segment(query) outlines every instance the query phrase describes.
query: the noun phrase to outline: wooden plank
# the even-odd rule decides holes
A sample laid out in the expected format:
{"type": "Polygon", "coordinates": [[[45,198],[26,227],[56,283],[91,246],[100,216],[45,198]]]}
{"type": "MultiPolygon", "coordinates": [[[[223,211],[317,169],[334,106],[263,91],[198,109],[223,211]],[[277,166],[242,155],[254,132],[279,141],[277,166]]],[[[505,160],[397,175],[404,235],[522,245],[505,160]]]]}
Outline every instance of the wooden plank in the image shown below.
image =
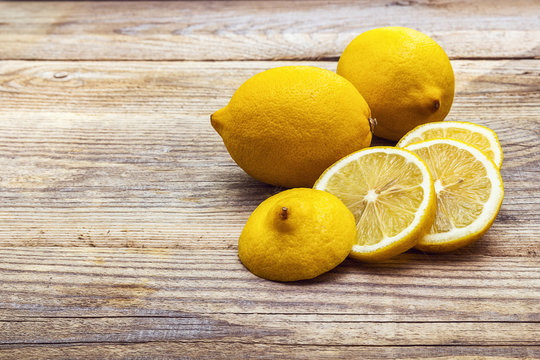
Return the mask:
{"type": "MultiPolygon", "coordinates": [[[[243,268],[234,249],[221,251],[76,248],[0,248],[0,350],[31,354],[34,346],[45,347],[48,354],[65,349],[73,351],[91,345],[107,348],[112,351],[128,344],[135,350],[137,344],[172,342],[169,349],[184,347],[194,352],[198,344],[214,345],[216,350],[256,343],[264,350],[273,346],[283,351],[295,345],[322,352],[324,346],[350,353],[363,346],[442,346],[442,355],[447,354],[450,346],[471,346],[472,350],[458,350],[458,354],[471,356],[483,346],[495,346],[486,353],[492,355],[531,354],[527,347],[538,350],[540,330],[540,279],[537,260],[525,258],[470,256],[431,257],[411,254],[382,264],[368,265],[347,261],[334,270],[314,280],[285,284],[259,279],[243,268]],[[501,346],[522,346],[526,349],[509,351],[501,346]]],[[[425,354],[436,354],[438,350],[432,349],[425,354]]]]}
{"type": "MultiPolygon", "coordinates": [[[[277,1],[121,2],[0,2],[0,174],[0,359],[147,358],[184,358],[188,359],[245,358],[349,359],[353,358],[540,359],[540,270],[538,265],[540,222],[539,66],[540,50],[540,3],[530,0],[508,2],[340,0],[335,2],[311,1],[297,2],[277,1]],[[209,114],[226,104],[235,89],[250,76],[269,67],[301,63],[335,70],[337,57],[352,37],[369,28],[388,25],[412,26],[433,36],[454,60],[457,94],[449,119],[468,120],[489,126],[498,132],[506,158],[502,171],[507,196],[493,228],[477,244],[447,255],[429,255],[411,251],[383,264],[367,265],[348,260],[336,269],[314,280],[285,284],[261,280],[244,269],[237,256],[236,240],[250,212],[265,198],[281,190],[253,180],[234,164],[208,120],[209,114]],[[274,60],[279,58],[298,61],[179,62],[166,60],[274,60]]],[[[378,139],[374,144],[392,144],[378,139]]]]}
{"type": "MultiPolygon", "coordinates": [[[[34,318],[51,318],[50,327],[54,319],[77,318],[82,322],[96,318],[135,317],[190,318],[197,324],[206,321],[217,326],[225,326],[221,321],[249,326],[274,324],[278,328],[285,328],[288,321],[310,324],[350,323],[361,328],[366,323],[405,323],[455,323],[458,328],[463,323],[479,323],[486,331],[491,325],[496,333],[508,323],[516,330],[506,335],[484,334],[482,339],[514,342],[519,326],[532,331],[519,339],[525,343],[538,338],[540,315],[540,274],[536,258],[516,257],[495,257],[457,254],[440,257],[417,254],[407,254],[381,264],[370,265],[348,260],[332,271],[313,280],[293,283],[277,283],[258,278],[245,269],[238,258],[236,250],[63,248],[2,248],[0,252],[0,276],[2,283],[0,290],[0,319],[7,322],[30,321],[34,318]]],[[[0,341],[21,336],[5,327],[0,327],[0,341]]],[[[439,333],[415,339],[417,344],[437,343],[439,333]]],[[[481,344],[480,338],[472,338],[469,343],[481,344]]],[[[393,345],[404,344],[408,340],[396,340],[393,345]]],[[[356,339],[349,341],[362,342],[367,339],[356,339]]]]}
{"type": "Polygon", "coordinates": [[[85,358],[98,359],[106,358],[111,359],[123,358],[148,359],[174,359],[180,356],[184,359],[266,359],[382,359],[430,359],[450,360],[461,359],[465,360],[478,359],[538,359],[540,355],[540,347],[536,346],[385,346],[372,346],[306,345],[266,344],[214,341],[181,342],[177,341],[137,343],[79,344],[48,344],[4,346],[0,345],[0,359],[24,359],[28,358],[37,359],[67,359],[80,358],[83,353],[85,358]]]}
{"type": "MultiPolygon", "coordinates": [[[[281,190],[253,180],[234,164],[218,136],[209,125],[209,114],[225,105],[236,88],[251,75],[270,67],[292,64],[288,62],[171,63],[167,62],[46,62],[4,61],[0,64],[0,90],[2,94],[2,111],[0,115],[0,192],[2,199],[0,208],[0,246],[56,246],[153,247],[195,249],[225,249],[235,247],[238,236],[249,214],[262,200],[281,190]]],[[[506,193],[500,214],[492,229],[478,242],[462,252],[498,256],[533,256],[539,253],[537,238],[540,228],[538,175],[540,171],[540,147],[538,140],[540,94],[538,80],[538,60],[515,61],[453,61],[457,79],[456,99],[448,119],[471,121],[489,126],[499,134],[505,156],[502,172],[506,193]]],[[[304,62],[330,69],[335,69],[335,62],[304,62]]]]}
{"type": "Polygon", "coordinates": [[[106,344],[111,342],[126,343],[136,343],[160,341],[209,341],[240,342],[256,344],[295,345],[387,346],[401,345],[454,346],[502,345],[527,346],[538,345],[538,323],[462,322],[452,323],[398,322],[361,322],[344,319],[334,320],[326,316],[315,316],[309,319],[297,319],[293,316],[242,316],[243,322],[237,317],[233,320],[218,316],[211,317],[197,315],[181,317],[132,317],[110,318],[68,318],[64,319],[34,318],[22,321],[12,321],[2,322],[1,342],[8,345],[29,344],[36,343],[41,344],[86,343],[106,344]],[[445,331],[436,331],[444,326],[445,331]]]}
{"type": "MultiPolygon", "coordinates": [[[[262,200],[281,190],[253,180],[234,164],[218,136],[209,125],[209,114],[226,104],[236,88],[251,75],[270,67],[285,65],[291,62],[172,63],[166,62],[41,62],[5,61],[0,63],[0,90],[2,94],[2,111],[0,115],[0,193],[2,200],[0,207],[0,246],[58,246],[153,247],[195,249],[225,249],[233,247],[249,214],[262,200]]],[[[457,79],[457,94],[449,119],[471,121],[489,126],[499,134],[505,157],[502,171],[506,195],[499,217],[487,235],[474,245],[461,251],[466,253],[500,256],[531,256],[539,253],[537,238],[540,229],[538,174],[540,170],[540,146],[538,142],[538,106],[540,102],[538,60],[515,61],[453,61],[457,79]]],[[[335,70],[335,62],[309,62],[303,63],[335,70]]]]}
{"type": "Polygon", "coordinates": [[[428,34],[441,44],[451,58],[531,58],[540,56],[540,23],[538,19],[540,8],[538,1],[526,0],[507,2],[488,1],[395,1],[391,0],[363,1],[342,0],[333,2],[321,1],[257,1],[129,2],[0,2],[0,41],[3,45],[0,59],[115,60],[195,60],[336,59],[351,40],[363,31],[376,27],[401,25],[415,28],[428,34]]]}

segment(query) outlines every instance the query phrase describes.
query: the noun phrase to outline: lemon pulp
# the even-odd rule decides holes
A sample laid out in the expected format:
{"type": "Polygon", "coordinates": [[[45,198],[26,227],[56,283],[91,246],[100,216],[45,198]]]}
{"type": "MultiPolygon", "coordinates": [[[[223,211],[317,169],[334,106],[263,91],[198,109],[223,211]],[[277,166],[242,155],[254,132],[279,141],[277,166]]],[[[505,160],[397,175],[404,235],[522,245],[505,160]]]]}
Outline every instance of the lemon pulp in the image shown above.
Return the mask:
{"type": "Polygon", "coordinates": [[[423,124],[417,127],[408,133],[398,142],[397,147],[404,147],[410,144],[432,139],[441,138],[447,138],[462,141],[474,146],[483,152],[489,159],[493,160],[500,170],[503,159],[502,150],[496,134],[494,131],[484,126],[468,122],[448,121],[423,124]]]}
{"type": "Polygon", "coordinates": [[[486,157],[481,151],[470,145],[459,141],[447,139],[436,139],[410,145],[406,148],[414,152],[424,160],[432,172],[437,199],[436,217],[427,235],[417,243],[417,248],[428,251],[450,251],[469,244],[484,234],[493,222],[500,208],[503,197],[503,186],[499,171],[493,162],[486,157]]]}
{"type": "Polygon", "coordinates": [[[375,147],[359,151],[339,161],[327,170],[315,184],[315,188],[327,191],[341,199],[354,215],[357,225],[357,237],[351,256],[363,260],[382,260],[396,255],[413,246],[419,238],[424,235],[433,219],[435,206],[434,190],[430,174],[425,164],[411,152],[389,147],[375,147]]]}

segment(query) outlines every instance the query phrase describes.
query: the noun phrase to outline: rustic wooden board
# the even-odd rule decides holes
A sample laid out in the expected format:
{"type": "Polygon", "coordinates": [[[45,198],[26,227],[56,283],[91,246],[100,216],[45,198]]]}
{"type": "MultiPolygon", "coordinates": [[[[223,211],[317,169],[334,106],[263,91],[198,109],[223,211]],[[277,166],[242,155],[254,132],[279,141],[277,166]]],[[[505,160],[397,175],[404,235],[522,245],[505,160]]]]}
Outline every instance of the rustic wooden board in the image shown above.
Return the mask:
{"type": "MultiPolygon", "coordinates": [[[[68,248],[1,247],[0,273],[2,280],[0,314],[9,321],[32,317],[55,317],[176,316],[212,316],[250,323],[260,317],[261,324],[293,316],[304,320],[317,319],[321,321],[392,322],[407,323],[426,322],[533,323],[538,320],[540,303],[534,301],[540,290],[536,259],[523,257],[492,257],[479,254],[438,256],[422,254],[406,254],[379,265],[361,264],[351,260],[315,280],[286,284],[259,279],[244,269],[237,256],[235,249],[219,250],[68,248]]],[[[17,338],[21,335],[3,328],[0,339],[17,338]]],[[[441,334],[432,334],[421,341],[432,341],[441,334]]],[[[532,333],[521,338],[525,343],[537,335],[532,333]]],[[[366,339],[350,339],[355,342],[374,341],[366,339]]],[[[405,338],[394,340],[401,343],[409,340],[405,338]]],[[[473,342],[482,340],[468,339],[473,342]]]]}
{"type": "MultiPolygon", "coordinates": [[[[416,357],[450,356],[533,357],[538,355],[540,279],[537,260],[540,223],[538,189],[540,150],[538,142],[538,69],[536,60],[453,61],[457,80],[457,96],[449,119],[471,120],[497,130],[506,156],[502,172],[507,196],[493,229],[476,244],[450,255],[429,255],[411,252],[381,265],[363,265],[350,261],[316,280],[292,285],[269,282],[254,277],[243,268],[236,255],[236,240],[249,214],[264,198],[280,190],[249,178],[230,159],[220,139],[210,127],[208,115],[226,103],[238,85],[256,72],[289,62],[151,62],[47,62],[7,61],[0,62],[0,86],[5,110],[0,114],[1,219],[0,240],[0,250],[0,354],[67,358],[99,344],[99,354],[118,356],[120,347],[129,353],[153,354],[149,341],[165,352],[182,350],[194,358],[245,351],[256,343],[258,354],[286,355],[293,344],[321,357],[347,356],[416,357]]],[[[335,70],[335,62],[303,62],[335,70]]]]}
{"type": "MultiPolygon", "coordinates": [[[[540,225],[540,59],[540,4],[534,1],[480,2],[411,1],[65,2],[0,2],[0,199],[0,359],[153,358],[215,359],[256,358],[348,359],[353,358],[540,359],[540,267],[538,262],[540,225]],[[502,170],[506,196],[497,220],[487,235],[471,246],[447,255],[430,255],[412,251],[379,265],[366,265],[350,260],[315,280],[284,284],[259,279],[244,269],[237,256],[237,238],[249,214],[263,199],[282,190],[253,180],[234,164],[209,121],[209,115],[227,103],[236,88],[253,74],[278,65],[305,64],[335,70],[338,55],[353,37],[366,28],[395,24],[415,27],[433,36],[450,55],[456,75],[456,98],[448,119],[470,121],[489,126],[499,134],[505,158],[502,170]]],[[[393,144],[376,138],[373,144],[393,144]]]]}
{"type": "MultiPolygon", "coordinates": [[[[117,343],[111,342],[103,344],[55,344],[47,347],[31,345],[12,347],[7,348],[3,353],[7,354],[5,358],[60,359],[81,358],[83,353],[85,358],[98,359],[106,358],[137,359],[170,359],[179,358],[173,354],[181,354],[183,359],[270,359],[313,359],[313,355],[318,359],[440,359],[444,360],[465,359],[538,359],[540,355],[540,346],[470,346],[359,346],[286,344],[262,344],[254,342],[246,343],[215,340],[211,341],[189,341],[179,341],[128,343],[117,343]]],[[[0,358],[2,358],[2,350],[0,350],[0,358]]]]}
{"type": "Polygon", "coordinates": [[[204,1],[182,2],[108,2],[57,2],[37,3],[0,2],[0,43],[3,44],[0,59],[56,59],[89,60],[101,59],[190,60],[333,59],[338,57],[349,42],[361,32],[374,27],[398,25],[412,27],[428,34],[438,41],[452,58],[530,58],[540,57],[540,21],[540,2],[532,0],[495,1],[393,0],[339,1],[256,1],[212,2],[204,1]]]}
{"type": "MultiPolygon", "coordinates": [[[[148,247],[210,249],[232,249],[249,214],[263,199],[281,190],[253,180],[234,164],[218,136],[210,126],[209,114],[225,105],[236,88],[251,75],[270,67],[292,64],[288,62],[151,62],[43,62],[5,61],[0,64],[0,84],[3,95],[3,110],[0,114],[0,166],[3,170],[0,183],[6,196],[0,206],[0,218],[6,225],[0,229],[0,244],[7,246],[57,246],[148,247]],[[55,74],[67,75],[56,79],[55,74]]],[[[537,237],[540,225],[538,189],[540,150],[538,140],[540,91],[537,79],[540,75],[536,60],[506,61],[453,61],[457,80],[457,96],[448,119],[467,120],[490,126],[499,134],[505,158],[502,172],[506,193],[499,219],[484,238],[466,251],[480,251],[488,255],[523,256],[538,250],[537,237]]],[[[303,63],[335,69],[335,62],[303,63]]]]}
{"type": "MultiPolygon", "coordinates": [[[[0,354],[37,354],[36,347],[44,348],[46,354],[68,354],[98,344],[103,354],[114,354],[127,345],[130,352],[142,347],[143,353],[150,355],[152,350],[143,348],[145,343],[168,342],[158,352],[186,349],[194,358],[220,356],[234,349],[248,352],[250,344],[268,352],[273,346],[281,349],[274,354],[285,353],[295,345],[321,355],[374,355],[380,346],[390,346],[381,354],[386,358],[397,357],[399,347],[407,347],[400,356],[476,355],[538,356],[538,318],[540,304],[537,300],[540,289],[537,261],[523,258],[474,256],[432,256],[410,254],[379,265],[362,265],[349,260],[336,269],[314,280],[290,284],[277,283],[259,279],[242,268],[235,250],[113,249],[87,248],[0,248],[0,275],[3,285],[0,291],[0,354]]],[[[299,353],[295,358],[310,358],[309,353],[299,353]]]]}

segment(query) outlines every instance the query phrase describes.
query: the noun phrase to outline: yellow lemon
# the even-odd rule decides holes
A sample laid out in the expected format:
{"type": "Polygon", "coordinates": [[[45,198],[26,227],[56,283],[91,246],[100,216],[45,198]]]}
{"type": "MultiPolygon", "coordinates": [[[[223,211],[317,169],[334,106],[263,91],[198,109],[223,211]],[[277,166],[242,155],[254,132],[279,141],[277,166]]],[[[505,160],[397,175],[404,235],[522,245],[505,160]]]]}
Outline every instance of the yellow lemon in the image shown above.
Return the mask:
{"type": "Polygon", "coordinates": [[[315,181],[326,168],[341,157],[370,145],[371,140],[370,117],[370,109],[362,96],[351,83],[342,77],[328,70],[307,66],[287,66],[268,70],[258,74],[248,80],[235,92],[227,106],[214,113],[211,117],[211,124],[220,135],[233,160],[250,175],[259,180],[270,184],[287,187],[311,187],[315,181]]]}
{"type": "Polygon", "coordinates": [[[498,213],[502,203],[504,192],[502,179],[498,169],[494,162],[487,158],[485,154],[475,147],[460,141],[448,139],[433,139],[409,145],[405,148],[416,154],[426,162],[433,175],[437,197],[437,207],[435,220],[429,232],[416,245],[417,249],[429,252],[448,252],[467,245],[478,239],[487,231],[494,221],[498,213]]]}
{"type": "Polygon", "coordinates": [[[496,164],[499,169],[501,168],[503,159],[503,152],[496,133],[492,130],[483,126],[468,122],[448,121],[436,122],[424,124],[417,127],[408,133],[397,143],[396,147],[404,147],[410,144],[432,139],[441,138],[447,138],[462,141],[474,146],[479,149],[491,160],[496,164]]]}
{"type": "Polygon", "coordinates": [[[334,268],[346,258],[352,247],[356,232],[354,216],[338,198],[324,191],[302,188],[297,188],[284,191],[269,198],[260,204],[250,216],[239,238],[238,248],[240,260],[253,274],[266,279],[280,281],[293,281],[313,278],[334,268]]]}
{"type": "Polygon", "coordinates": [[[339,60],[337,73],[351,81],[365,98],[371,109],[372,115],[377,121],[374,135],[396,141],[415,127],[424,123],[443,120],[450,110],[454,96],[454,75],[449,59],[441,47],[427,35],[412,29],[401,27],[384,27],[367,31],[355,38],[346,48],[339,60]]]}
{"type": "Polygon", "coordinates": [[[315,189],[325,190],[339,197],[352,212],[357,223],[357,237],[350,256],[357,259],[370,262],[385,260],[401,253],[414,246],[429,230],[435,215],[435,192],[432,177],[425,163],[417,156],[409,151],[391,147],[371,147],[354,153],[340,160],[323,173],[314,186],[315,189]]]}

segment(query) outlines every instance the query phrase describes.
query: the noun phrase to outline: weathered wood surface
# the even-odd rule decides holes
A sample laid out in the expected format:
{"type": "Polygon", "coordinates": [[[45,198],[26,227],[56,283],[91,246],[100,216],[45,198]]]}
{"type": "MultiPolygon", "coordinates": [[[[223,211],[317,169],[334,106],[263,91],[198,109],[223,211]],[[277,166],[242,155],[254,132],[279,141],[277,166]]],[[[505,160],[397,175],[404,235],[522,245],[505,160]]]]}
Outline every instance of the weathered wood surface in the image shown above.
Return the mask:
{"type": "Polygon", "coordinates": [[[311,359],[356,358],[540,359],[540,267],[538,262],[540,225],[540,75],[539,56],[540,6],[535,1],[497,2],[390,1],[384,2],[243,2],[43,2],[0,2],[0,175],[0,359],[147,358],[215,359],[220,358],[307,358],[311,359]],[[450,55],[456,75],[456,98],[448,119],[471,121],[491,127],[499,134],[505,157],[502,172],[506,194],[500,214],[490,231],[474,245],[448,255],[429,255],[412,251],[380,265],[364,265],[350,260],[315,280],[284,285],[259,279],[244,269],[237,257],[236,240],[249,214],[263,199],[281,190],[252,180],[235,165],[209,122],[209,115],[227,103],[234,90],[250,76],[265,69],[288,64],[307,64],[335,70],[337,57],[349,40],[366,28],[395,24],[413,26],[435,37],[450,55]],[[292,61],[259,61],[296,58],[292,61]]]}
{"type": "MultiPolygon", "coordinates": [[[[331,323],[335,320],[365,322],[393,322],[406,323],[429,322],[483,322],[537,323],[540,303],[531,301],[538,295],[539,285],[536,259],[519,257],[491,257],[480,254],[439,256],[413,253],[408,253],[382,264],[360,264],[351,260],[315,280],[286,284],[263,280],[246,271],[233,250],[218,250],[63,248],[2,248],[0,252],[3,260],[0,269],[2,280],[0,314],[9,321],[36,316],[54,318],[124,316],[163,316],[200,315],[230,318],[249,318],[253,320],[262,315],[264,323],[290,315],[306,320],[315,319],[331,323]]],[[[0,339],[20,339],[22,335],[0,328],[0,339]]],[[[414,341],[433,342],[440,334],[434,333],[414,341]]],[[[521,342],[530,342],[537,334],[522,335],[521,342]]],[[[351,342],[385,341],[381,339],[355,339],[351,342]]],[[[396,345],[406,343],[408,338],[394,339],[396,345]]],[[[471,343],[483,341],[478,339],[467,339],[471,343]]],[[[55,335],[42,333],[46,338],[55,335]]],[[[486,339],[494,335],[483,334],[486,339]]]]}
{"type": "MultiPolygon", "coordinates": [[[[36,354],[31,347],[45,347],[45,354],[56,354],[66,348],[68,354],[92,344],[103,345],[102,351],[113,355],[118,350],[114,345],[136,349],[150,342],[173,342],[163,345],[162,351],[184,350],[204,358],[200,345],[208,358],[221,356],[231,349],[249,351],[249,346],[259,346],[274,355],[298,348],[329,356],[361,354],[375,356],[385,346],[390,346],[380,354],[384,357],[451,355],[540,355],[538,345],[539,282],[537,261],[533,258],[470,256],[427,256],[423,254],[408,254],[380,265],[361,265],[351,260],[313,281],[285,284],[262,280],[247,272],[238,261],[235,251],[216,250],[63,248],[0,248],[2,287],[0,291],[0,353],[36,354]],[[402,355],[395,347],[406,347],[402,355]],[[272,347],[280,348],[279,352],[271,352],[272,347]],[[458,345],[466,348],[455,350],[458,345]]],[[[295,357],[310,357],[309,353],[299,353],[295,357]]],[[[149,348],[143,354],[152,355],[149,348]]]]}
{"type": "Polygon", "coordinates": [[[383,26],[406,26],[415,28],[428,34],[438,41],[451,58],[532,58],[540,56],[540,2],[532,0],[497,1],[493,0],[468,1],[422,0],[341,0],[337,1],[251,1],[135,2],[127,5],[123,2],[46,2],[42,4],[19,2],[0,2],[0,59],[134,60],[190,60],[333,59],[339,57],[345,46],[359,33],[371,28],[383,26]]]}
{"type": "Polygon", "coordinates": [[[208,342],[184,342],[177,341],[173,342],[110,343],[97,346],[93,344],[73,344],[52,346],[44,349],[38,346],[27,346],[10,350],[10,358],[55,359],[68,359],[79,358],[82,353],[88,358],[102,359],[104,355],[115,358],[140,359],[160,359],[175,358],[172,354],[182,354],[182,359],[206,359],[213,360],[217,358],[232,359],[282,359],[311,358],[309,354],[317,354],[317,359],[435,359],[453,360],[458,358],[468,359],[537,359],[540,355],[539,347],[505,346],[361,346],[351,346],[329,345],[322,347],[307,345],[302,345],[243,343],[229,343],[220,341],[208,342]]]}
{"type": "MultiPolygon", "coordinates": [[[[151,62],[45,62],[5,61],[0,64],[0,86],[3,96],[3,110],[0,114],[0,166],[3,170],[0,181],[5,197],[0,206],[0,219],[5,225],[0,230],[0,244],[6,246],[56,246],[149,247],[207,249],[235,248],[238,235],[249,214],[263,199],[280,190],[253,180],[234,164],[217,134],[210,126],[209,114],[225,105],[236,88],[251,75],[270,67],[292,64],[288,62],[151,62]]],[[[538,81],[540,74],[537,60],[453,61],[457,79],[457,94],[449,119],[472,121],[492,127],[499,134],[505,157],[502,172],[506,193],[499,219],[485,237],[473,247],[488,255],[525,256],[538,250],[537,236],[540,231],[540,222],[538,188],[540,149],[538,139],[540,95],[538,81]]],[[[335,62],[305,63],[335,69],[335,62]]]]}

